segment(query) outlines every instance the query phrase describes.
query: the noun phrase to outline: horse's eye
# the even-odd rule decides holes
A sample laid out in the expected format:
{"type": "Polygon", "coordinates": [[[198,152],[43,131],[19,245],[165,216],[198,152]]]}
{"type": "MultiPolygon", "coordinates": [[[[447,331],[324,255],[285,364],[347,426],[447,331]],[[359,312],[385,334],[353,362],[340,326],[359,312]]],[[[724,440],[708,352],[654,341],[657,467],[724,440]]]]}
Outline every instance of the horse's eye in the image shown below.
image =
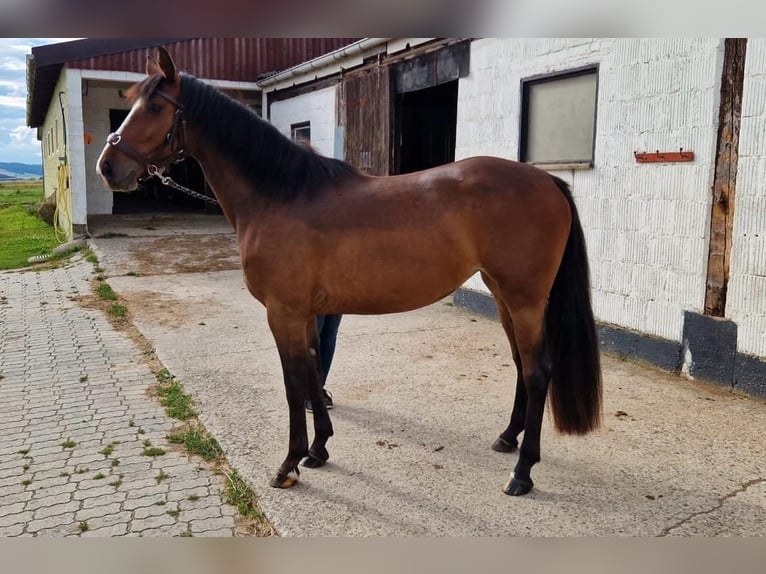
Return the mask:
{"type": "Polygon", "coordinates": [[[161,112],[162,108],[163,107],[159,104],[153,102],[148,104],[148,111],[153,114],[157,114],[161,112]]]}

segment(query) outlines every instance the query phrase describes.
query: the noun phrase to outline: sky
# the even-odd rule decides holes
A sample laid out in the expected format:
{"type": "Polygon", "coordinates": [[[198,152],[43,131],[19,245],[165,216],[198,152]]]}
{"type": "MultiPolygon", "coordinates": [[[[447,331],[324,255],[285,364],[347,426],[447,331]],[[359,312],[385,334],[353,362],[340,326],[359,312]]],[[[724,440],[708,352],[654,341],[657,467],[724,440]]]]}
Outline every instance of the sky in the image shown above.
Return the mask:
{"type": "Polygon", "coordinates": [[[74,38],[0,38],[0,162],[15,162],[37,164],[41,163],[41,143],[36,140],[36,130],[26,127],[26,57],[34,46],[68,41],[74,38]]]}

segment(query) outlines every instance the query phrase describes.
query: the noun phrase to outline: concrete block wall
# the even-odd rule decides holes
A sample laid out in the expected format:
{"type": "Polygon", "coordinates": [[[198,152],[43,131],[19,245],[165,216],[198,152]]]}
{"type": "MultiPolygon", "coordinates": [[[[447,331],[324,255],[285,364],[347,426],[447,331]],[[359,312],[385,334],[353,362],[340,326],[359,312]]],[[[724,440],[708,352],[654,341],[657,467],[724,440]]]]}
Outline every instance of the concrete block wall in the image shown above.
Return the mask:
{"type": "Polygon", "coordinates": [[[748,39],[746,56],[739,144],[739,159],[736,186],[735,209],[729,285],[726,306],[726,315],[738,325],[737,351],[766,358],[766,39],[748,39]]]}
{"type": "MultiPolygon", "coordinates": [[[[456,159],[487,154],[518,160],[522,79],[598,63],[599,69],[594,168],[552,172],[571,184],[587,239],[591,267],[594,310],[599,321],[675,341],[681,341],[684,311],[703,311],[704,302],[710,210],[710,191],[713,180],[723,43],[720,39],[513,39],[481,39],[472,43],[470,74],[459,83],[456,159]],[[696,152],[694,163],[668,164],[637,164],[633,151],[675,151],[682,148],[696,152]]],[[[464,287],[488,293],[478,275],[467,281],[464,287]]]]}
{"type": "Polygon", "coordinates": [[[271,103],[270,122],[281,132],[290,138],[291,132],[291,125],[303,122],[309,121],[311,126],[311,145],[318,152],[328,157],[334,157],[334,144],[336,120],[336,86],[332,86],[304,94],[285,100],[271,103]]]}

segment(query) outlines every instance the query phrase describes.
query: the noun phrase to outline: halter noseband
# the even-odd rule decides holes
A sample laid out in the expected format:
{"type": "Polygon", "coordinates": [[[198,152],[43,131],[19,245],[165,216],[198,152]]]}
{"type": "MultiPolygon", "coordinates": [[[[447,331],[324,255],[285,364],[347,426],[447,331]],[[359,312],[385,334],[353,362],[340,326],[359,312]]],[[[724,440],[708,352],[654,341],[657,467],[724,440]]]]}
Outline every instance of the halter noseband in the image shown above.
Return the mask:
{"type": "Polygon", "coordinates": [[[170,148],[170,152],[166,155],[157,160],[152,161],[149,157],[141,153],[121,139],[120,134],[110,133],[106,139],[107,143],[133,159],[146,166],[147,171],[150,176],[159,173],[159,166],[173,162],[178,162],[184,159],[185,135],[185,121],[183,117],[183,106],[174,98],[159,90],[154,93],[170,103],[176,108],[172,125],[166,136],[166,140],[170,148]]]}

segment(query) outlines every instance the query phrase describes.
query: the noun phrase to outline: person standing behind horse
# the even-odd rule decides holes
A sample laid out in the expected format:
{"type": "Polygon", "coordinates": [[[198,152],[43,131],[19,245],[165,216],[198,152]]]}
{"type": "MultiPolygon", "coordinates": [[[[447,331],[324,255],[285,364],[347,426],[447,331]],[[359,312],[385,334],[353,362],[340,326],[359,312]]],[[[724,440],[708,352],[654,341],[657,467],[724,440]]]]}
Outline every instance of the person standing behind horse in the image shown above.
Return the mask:
{"type": "MultiPolygon", "coordinates": [[[[341,313],[334,315],[318,315],[316,319],[319,344],[319,352],[322,381],[322,391],[321,395],[328,410],[333,408],[333,402],[331,394],[325,389],[325,385],[333,359],[336,345],[337,334],[342,317],[341,313]]],[[[307,411],[311,412],[313,408],[309,399],[305,400],[305,407],[307,411]]]]}

